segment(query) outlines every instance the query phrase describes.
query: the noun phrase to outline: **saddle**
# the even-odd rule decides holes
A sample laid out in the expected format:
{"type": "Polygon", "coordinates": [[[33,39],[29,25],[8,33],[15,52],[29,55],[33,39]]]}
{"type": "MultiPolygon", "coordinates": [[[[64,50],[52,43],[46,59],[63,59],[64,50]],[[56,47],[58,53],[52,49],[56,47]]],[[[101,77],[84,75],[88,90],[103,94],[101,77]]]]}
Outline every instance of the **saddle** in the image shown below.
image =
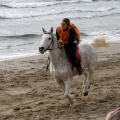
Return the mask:
{"type": "Polygon", "coordinates": [[[81,62],[81,55],[79,53],[79,47],[77,46],[76,50],[76,54],[77,60],[78,58],[81,62]]]}

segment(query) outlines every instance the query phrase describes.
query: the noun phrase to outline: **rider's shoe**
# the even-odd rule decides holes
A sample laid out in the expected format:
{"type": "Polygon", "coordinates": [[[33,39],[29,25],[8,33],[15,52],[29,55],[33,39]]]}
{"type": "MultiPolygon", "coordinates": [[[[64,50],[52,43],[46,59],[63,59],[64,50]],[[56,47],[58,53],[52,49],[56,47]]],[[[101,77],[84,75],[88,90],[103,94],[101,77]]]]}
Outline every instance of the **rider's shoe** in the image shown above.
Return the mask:
{"type": "Polygon", "coordinates": [[[84,72],[82,68],[77,68],[77,69],[79,73],[79,75],[82,75],[83,71],[84,72]]]}

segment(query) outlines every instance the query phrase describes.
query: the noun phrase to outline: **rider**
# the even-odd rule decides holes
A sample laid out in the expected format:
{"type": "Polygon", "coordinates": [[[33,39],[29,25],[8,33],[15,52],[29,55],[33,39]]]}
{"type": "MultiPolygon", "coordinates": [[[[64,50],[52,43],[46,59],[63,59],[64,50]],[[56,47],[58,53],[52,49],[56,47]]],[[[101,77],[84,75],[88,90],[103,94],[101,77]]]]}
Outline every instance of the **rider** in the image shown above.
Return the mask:
{"type": "Polygon", "coordinates": [[[70,20],[68,18],[64,18],[62,21],[61,25],[57,27],[56,31],[56,35],[58,42],[58,47],[61,48],[63,44],[65,49],[65,50],[68,57],[72,63],[77,69],[79,73],[80,76],[83,72],[83,70],[80,63],[80,60],[76,58],[76,48],[77,46],[75,38],[76,34],[75,30],[70,26],[70,20]]]}

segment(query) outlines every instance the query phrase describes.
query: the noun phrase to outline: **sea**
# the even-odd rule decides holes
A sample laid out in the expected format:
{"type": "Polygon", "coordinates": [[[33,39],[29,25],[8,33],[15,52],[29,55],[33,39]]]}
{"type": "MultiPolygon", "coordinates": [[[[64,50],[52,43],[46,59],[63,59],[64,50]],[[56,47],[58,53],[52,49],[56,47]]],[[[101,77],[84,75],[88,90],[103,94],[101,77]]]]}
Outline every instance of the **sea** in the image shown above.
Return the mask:
{"type": "Polygon", "coordinates": [[[50,29],[52,26],[55,34],[56,28],[57,26],[61,24],[62,19],[68,17],[72,23],[73,23],[78,27],[81,32],[81,39],[85,42],[89,42],[96,38],[100,37],[104,37],[107,41],[116,42],[120,42],[120,0],[0,0],[0,61],[18,58],[40,54],[38,49],[40,44],[41,36],[43,33],[41,28],[50,29]]]}

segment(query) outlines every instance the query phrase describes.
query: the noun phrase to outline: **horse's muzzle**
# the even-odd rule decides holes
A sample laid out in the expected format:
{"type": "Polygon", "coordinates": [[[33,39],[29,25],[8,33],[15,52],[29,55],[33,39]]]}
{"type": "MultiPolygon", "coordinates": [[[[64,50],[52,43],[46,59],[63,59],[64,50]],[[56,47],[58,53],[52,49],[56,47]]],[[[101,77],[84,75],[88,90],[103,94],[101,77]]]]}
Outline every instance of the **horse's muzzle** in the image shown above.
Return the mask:
{"type": "Polygon", "coordinates": [[[39,51],[42,55],[45,51],[44,50],[44,47],[39,47],[39,51]]]}

